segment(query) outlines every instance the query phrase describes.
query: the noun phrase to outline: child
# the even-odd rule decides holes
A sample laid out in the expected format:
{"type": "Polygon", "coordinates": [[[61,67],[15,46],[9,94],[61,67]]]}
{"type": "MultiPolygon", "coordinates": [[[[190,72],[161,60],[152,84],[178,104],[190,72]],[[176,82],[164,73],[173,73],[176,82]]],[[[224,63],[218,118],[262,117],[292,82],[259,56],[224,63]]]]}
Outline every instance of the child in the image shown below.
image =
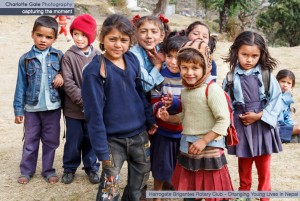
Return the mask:
{"type": "Polygon", "coordinates": [[[128,51],[134,35],[134,31],[130,22],[125,16],[114,14],[107,17],[103,23],[100,35],[100,48],[105,51],[104,55],[96,56],[93,59],[83,71],[83,77],[82,94],[84,105],[84,113],[86,120],[92,146],[98,159],[102,162],[102,173],[98,192],[96,200],[102,200],[113,197],[116,201],[119,196],[118,185],[119,175],[125,159],[128,164],[128,176],[127,185],[123,194],[123,199],[138,201],[141,196],[141,188],[148,179],[150,170],[150,154],[148,133],[145,129],[149,129],[149,134],[153,134],[157,128],[151,107],[146,98],[139,78],[140,70],[139,62],[134,54],[128,51]],[[104,192],[111,192],[107,194],[104,192]]]}
{"type": "Polygon", "coordinates": [[[83,103],[81,94],[82,76],[82,69],[86,64],[90,62],[95,55],[100,53],[99,51],[94,49],[92,45],[96,37],[97,24],[93,17],[87,14],[82,14],[75,18],[70,27],[70,32],[75,44],[66,52],[62,61],[62,69],[64,80],[65,99],[64,104],[64,114],[66,117],[66,142],[64,148],[63,163],[64,173],[61,180],[63,184],[69,184],[73,181],[76,170],[81,162],[81,156],[84,167],[83,168],[88,176],[91,183],[94,184],[99,183],[99,178],[97,173],[99,169],[99,165],[97,162],[97,158],[91,146],[87,128],[83,112],[83,103]]]}
{"type": "Polygon", "coordinates": [[[300,126],[299,124],[294,122],[292,118],[291,109],[291,104],[294,102],[292,98],[293,94],[293,89],[295,85],[295,76],[293,72],[289,70],[285,69],[279,71],[276,77],[277,81],[278,81],[281,88],[282,94],[282,112],[280,113],[279,120],[279,130],[282,142],[291,142],[296,143],[300,142],[300,136],[299,138],[300,130],[300,126]]]}
{"type": "MultiPolygon", "coordinates": [[[[233,73],[233,98],[232,102],[234,111],[234,123],[236,127],[239,140],[239,145],[228,147],[228,153],[238,157],[238,168],[240,179],[239,191],[250,191],[252,183],[252,164],[255,162],[258,174],[258,186],[257,190],[262,191],[271,191],[270,176],[270,168],[271,154],[281,152],[282,148],[277,125],[277,118],[281,110],[281,91],[278,83],[273,75],[270,75],[270,80],[269,95],[268,100],[266,96],[262,78],[262,69],[266,69],[273,70],[276,66],[276,60],[270,56],[266,43],[261,35],[251,31],[244,31],[235,40],[230,49],[229,54],[225,61],[230,63],[230,69],[233,73]]],[[[224,89],[228,80],[224,79],[224,89]]],[[[262,198],[259,200],[269,200],[269,198],[262,198]]]]}
{"type": "MultiPolygon", "coordinates": [[[[162,190],[163,184],[166,183],[170,186],[174,168],[175,168],[177,154],[178,154],[182,128],[181,124],[171,124],[157,119],[158,130],[156,134],[151,137],[151,167],[152,175],[154,178],[154,190],[162,190]]],[[[179,48],[188,40],[186,36],[177,36],[178,32],[173,32],[169,34],[170,38],[167,39],[162,48],[166,56],[165,60],[166,68],[161,69],[161,73],[164,78],[163,82],[159,88],[161,90],[155,89],[151,89],[151,103],[153,106],[154,115],[156,115],[158,109],[164,105],[164,101],[161,100],[162,97],[167,97],[172,95],[173,104],[168,110],[171,114],[175,114],[181,112],[181,103],[180,99],[181,89],[183,88],[179,70],[176,59],[179,48]]]]}
{"type": "Polygon", "coordinates": [[[157,17],[153,16],[144,16],[140,18],[136,16],[133,21],[137,33],[136,35],[138,44],[134,45],[130,50],[132,52],[136,55],[140,63],[141,69],[141,74],[142,84],[145,92],[149,92],[149,91],[163,82],[164,78],[160,73],[160,71],[162,68],[163,59],[159,56],[158,52],[160,48],[159,45],[164,39],[166,34],[167,34],[165,30],[167,26],[167,21],[157,17]]]}
{"type": "MultiPolygon", "coordinates": [[[[209,45],[211,52],[212,55],[215,50],[216,46],[216,38],[211,36],[210,33],[209,27],[205,24],[204,23],[199,21],[196,21],[189,25],[186,31],[187,37],[188,35],[189,40],[201,39],[209,45]]],[[[215,82],[217,78],[217,66],[214,60],[212,60],[212,66],[211,75],[209,80],[206,80],[209,82],[212,78],[215,82]]]]}
{"type": "Polygon", "coordinates": [[[57,38],[58,30],[58,24],[54,18],[47,16],[41,16],[36,19],[32,31],[32,36],[34,44],[30,51],[24,54],[19,60],[18,75],[14,99],[15,124],[20,124],[24,122],[24,141],[22,157],[20,168],[21,175],[18,179],[18,183],[23,184],[27,184],[36,170],[40,140],[43,144],[42,157],[42,175],[48,183],[56,183],[58,178],[53,167],[53,163],[55,155],[55,151],[59,145],[61,108],[61,100],[57,88],[63,86],[63,79],[60,73],[60,58],[64,55],[61,51],[53,48],[52,45],[57,38]]]}
{"type": "MultiPolygon", "coordinates": [[[[220,86],[214,83],[209,86],[207,98],[205,93],[207,85],[205,81],[209,77],[211,69],[211,59],[210,50],[206,43],[202,40],[197,39],[188,42],[181,47],[178,53],[177,62],[180,69],[180,73],[184,87],[181,94],[182,108],[182,113],[175,115],[170,115],[164,106],[159,109],[157,116],[163,120],[172,123],[177,123],[182,122],[183,129],[180,144],[180,153],[178,157],[172,180],[175,189],[181,191],[193,190],[200,191],[216,191],[220,190],[229,191],[233,190],[231,181],[224,152],[225,145],[224,136],[226,135],[230,120],[228,105],[224,92],[220,86]]],[[[213,201],[222,200],[222,198],[210,198],[205,200],[213,201]]]]}

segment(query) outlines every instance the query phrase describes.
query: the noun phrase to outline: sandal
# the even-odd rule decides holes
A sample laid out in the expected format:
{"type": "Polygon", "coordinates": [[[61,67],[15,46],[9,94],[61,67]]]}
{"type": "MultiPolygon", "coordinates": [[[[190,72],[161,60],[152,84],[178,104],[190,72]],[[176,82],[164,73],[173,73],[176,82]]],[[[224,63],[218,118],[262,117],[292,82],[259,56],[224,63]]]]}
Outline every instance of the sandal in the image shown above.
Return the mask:
{"type": "Polygon", "coordinates": [[[17,180],[19,184],[25,184],[29,183],[31,177],[28,175],[21,175],[17,178],[19,179],[17,180]]]}
{"type": "Polygon", "coordinates": [[[44,178],[47,183],[53,184],[58,182],[59,180],[58,176],[54,173],[52,174],[50,174],[44,177],[44,178]]]}

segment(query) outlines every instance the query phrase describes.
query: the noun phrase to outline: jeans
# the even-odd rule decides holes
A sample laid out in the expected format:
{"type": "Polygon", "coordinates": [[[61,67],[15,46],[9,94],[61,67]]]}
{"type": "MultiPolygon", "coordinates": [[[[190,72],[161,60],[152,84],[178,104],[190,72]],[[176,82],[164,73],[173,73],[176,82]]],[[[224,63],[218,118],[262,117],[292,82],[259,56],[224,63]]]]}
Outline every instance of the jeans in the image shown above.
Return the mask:
{"type": "MultiPolygon", "coordinates": [[[[112,138],[108,139],[110,154],[111,165],[109,166],[103,164],[99,187],[96,200],[101,201],[107,200],[103,196],[102,190],[105,189],[105,178],[110,178],[111,176],[118,177],[124,162],[126,160],[128,164],[127,184],[123,193],[122,200],[139,201],[141,195],[141,191],[149,177],[150,167],[150,146],[149,142],[148,133],[145,131],[133,137],[125,138],[112,138]]],[[[119,198],[118,192],[113,199],[115,201],[119,198]]]]}

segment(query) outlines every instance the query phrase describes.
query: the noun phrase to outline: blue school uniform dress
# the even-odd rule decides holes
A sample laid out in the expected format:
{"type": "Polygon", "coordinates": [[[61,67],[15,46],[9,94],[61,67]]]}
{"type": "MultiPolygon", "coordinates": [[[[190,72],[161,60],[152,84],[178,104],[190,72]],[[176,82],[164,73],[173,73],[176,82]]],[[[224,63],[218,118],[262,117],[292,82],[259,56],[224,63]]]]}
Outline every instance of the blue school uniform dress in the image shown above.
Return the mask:
{"type": "MultiPolygon", "coordinates": [[[[270,78],[270,87],[269,91],[270,95],[269,99],[267,100],[264,90],[261,71],[261,66],[257,65],[256,67],[248,71],[243,70],[238,66],[235,67],[233,80],[234,84],[233,94],[234,93],[233,107],[234,109],[234,122],[236,127],[239,140],[239,145],[228,147],[228,154],[235,155],[238,157],[249,158],[262,155],[276,153],[282,151],[282,147],[277,124],[278,116],[281,111],[281,90],[277,81],[272,74],[270,78]],[[260,120],[246,126],[241,121],[239,116],[247,112],[254,112],[258,113],[263,111],[263,114],[260,120]]],[[[223,88],[225,88],[227,82],[224,79],[223,88]]]]}
{"type": "Polygon", "coordinates": [[[291,140],[294,124],[292,117],[290,105],[294,102],[292,98],[292,94],[289,92],[284,92],[286,93],[282,93],[281,97],[282,103],[282,111],[279,116],[279,127],[280,137],[283,143],[284,142],[290,142],[291,140]]]}

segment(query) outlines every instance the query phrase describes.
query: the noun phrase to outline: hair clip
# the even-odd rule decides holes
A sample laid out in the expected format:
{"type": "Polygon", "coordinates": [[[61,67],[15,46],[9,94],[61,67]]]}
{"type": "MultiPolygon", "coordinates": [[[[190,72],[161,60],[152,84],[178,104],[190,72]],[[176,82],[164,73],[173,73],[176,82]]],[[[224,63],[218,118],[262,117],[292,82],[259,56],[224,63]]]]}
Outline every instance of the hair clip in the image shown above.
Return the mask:
{"type": "Polygon", "coordinates": [[[165,24],[169,22],[169,20],[162,14],[161,14],[158,16],[161,21],[165,24]]]}
{"type": "Polygon", "coordinates": [[[139,14],[136,15],[132,18],[131,23],[133,23],[133,24],[139,20],[141,18],[139,14]]]}

